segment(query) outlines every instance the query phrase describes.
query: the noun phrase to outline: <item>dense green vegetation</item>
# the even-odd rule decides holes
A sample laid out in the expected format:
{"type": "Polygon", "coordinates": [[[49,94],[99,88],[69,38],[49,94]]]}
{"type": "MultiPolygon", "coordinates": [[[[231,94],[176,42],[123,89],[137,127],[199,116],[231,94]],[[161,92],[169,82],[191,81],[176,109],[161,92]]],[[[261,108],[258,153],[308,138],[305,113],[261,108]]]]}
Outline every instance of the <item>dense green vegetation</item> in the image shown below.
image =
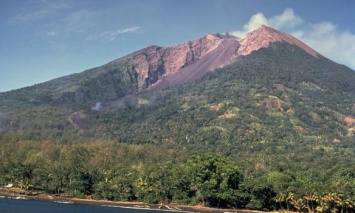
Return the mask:
{"type": "Polygon", "coordinates": [[[124,59],[114,61],[99,67],[87,70],[83,72],[66,76],[29,87],[11,91],[4,93],[0,93],[0,99],[1,106],[13,107],[22,109],[35,107],[42,104],[50,104],[77,109],[88,104],[92,104],[98,101],[104,102],[118,99],[123,97],[138,90],[137,76],[132,65],[130,60],[123,58],[124,59]]]}
{"type": "MultiPolygon", "coordinates": [[[[305,212],[354,212],[355,184],[355,136],[355,75],[352,70],[323,58],[315,58],[294,46],[277,42],[246,57],[240,57],[232,64],[207,75],[197,81],[161,90],[127,96],[117,101],[116,97],[122,97],[125,93],[114,93],[112,85],[123,85],[114,79],[122,77],[126,83],[122,91],[129,93],[129,88],[135,88],[128,75],[118,77],[114,70],[95,72],[88,81],[84,80],[85,88],[77,84],[72,96],[52,92],[49,102],[42,94],[36,96],[36,90],[45,91],[45,87],[38,85],[28,90],[24,89],[0,94],[0,175],[0,184],[13,183],[20,187],[80,197],[89,196],[101,199],[122,200],[139,200],[147,202],[157,202],[164,201],[191,204],[271,210],[276,209],[287,209],[305,212]],[[95,76],[105,79],[107,88],[97,89],[95,76]],[[102,101],[102,110],[91,110],[97,101],[102,101]],[[73,97],[53,102],[54,93],[59,97],[73,97]]],[[[129,73],[129,66],[124,65],[120,72],[124,69],[129,73]]]]}
{"type": "Polygon", "coordinates": [[[0,146],[1,153],[0,178],[1,186],[12,182],[15,186],[28,190],[40,190],[69,197],[92,197],[98,199],[129,201],[142,201],[151,203],[166,202],[172,202],[186,204],[197,204],[201,203],[207,206],[248,208],[268,210],[279,209],[298,210],[304,212],[308,211],[327,212],[354,211],[355,178],[353,161],[339,156],[329,156],[317,158],[308,165],[297,165],[304,162],[295,161],[289,162],[281,156],[271,157],[276,161],[283,161],[290,164],[287,169],[276,169],[265,157],[246,164],[246,160],[252,159],[244,157],[224,157],[220,155],[204,152],[197,153],[186,149],[180,150],[150,145],[130,145],[105,141],[77,144],[59,144],[49,141],[38,142],[28,141],[19,141],[9,136],[2,136],[0,146]],[[304,166],[311,167],[305,170],[304,166]]]}

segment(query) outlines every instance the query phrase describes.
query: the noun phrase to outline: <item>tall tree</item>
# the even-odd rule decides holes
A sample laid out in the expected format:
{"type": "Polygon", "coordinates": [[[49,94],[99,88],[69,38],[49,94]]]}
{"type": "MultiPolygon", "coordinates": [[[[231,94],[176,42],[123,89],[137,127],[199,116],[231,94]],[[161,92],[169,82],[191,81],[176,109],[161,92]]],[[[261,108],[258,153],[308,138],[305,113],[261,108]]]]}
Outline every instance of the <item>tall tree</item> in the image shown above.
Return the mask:
{"type": "Polygon", "coordinates": [[[225,206],[229,205],[234,202],[237,196],[237,191],[242,178],[238,168],[228,159],[220,156],[209,154],[199,154],[193,156],[187,162],[185,166],[188,174],[191,179],[191,188],[195,193],[198,198],[204,206],[225,206]]]}

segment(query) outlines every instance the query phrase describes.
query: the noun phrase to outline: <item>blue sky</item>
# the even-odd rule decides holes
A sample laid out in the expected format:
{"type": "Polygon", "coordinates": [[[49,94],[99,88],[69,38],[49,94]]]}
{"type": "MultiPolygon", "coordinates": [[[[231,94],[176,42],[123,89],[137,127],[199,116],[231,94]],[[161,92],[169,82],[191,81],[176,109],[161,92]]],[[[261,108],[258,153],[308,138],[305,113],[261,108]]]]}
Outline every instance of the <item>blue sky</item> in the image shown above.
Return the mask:
{"type": "Polygon", "coordinates": [[[265,24],[293,35],[300,39],[325,56],[337,62],[355,69],[355,1],[350,0],[203,0],[0,0],[0,92],[11,90],[40,83],[48,80],[102,65],[108,62],[153,44],[166,47],[175,45],[199,38],[208,33],[229,33],[242,37],[249,31],[265,24]]]}

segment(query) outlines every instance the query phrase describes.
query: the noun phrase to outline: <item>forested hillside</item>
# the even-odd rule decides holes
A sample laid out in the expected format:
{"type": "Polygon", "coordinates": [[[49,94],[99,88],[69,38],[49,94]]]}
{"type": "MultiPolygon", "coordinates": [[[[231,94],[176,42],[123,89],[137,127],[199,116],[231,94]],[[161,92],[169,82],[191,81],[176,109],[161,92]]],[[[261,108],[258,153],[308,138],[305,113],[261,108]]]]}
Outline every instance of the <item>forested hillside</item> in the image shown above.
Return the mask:
{"type": "Polygon", "coordinates": [[[355,168],[353,164],[355,157],[354,137],[355,115],[355,73],[350,69],[322,57],[315,58],[296,46],[278,42],[245,56],[239,57],[231,64],[206,75],[198,80],[162,90],[127,95],[116,101],[103,102],[96,108],[94,100],[91,106],[59,104],[42,101],[23,106],[23,101],[9,93],[1,94],[0,134],[1,158],[1,184],[14,183],[23,188],[44,190],[50,193],[64,193],[68,196],[93,196],[97,198],[119,200],[140,200],[148,202],[166,201],[189,204],[202,203],[206,205],[270,210],[275,209],[287,209],[305,212],[354,211],[355,183],[355,168]]]}
{"type": "Polygon", "coordinates": [[[87,70],[83,72],[62,77],[43,83],[11,91],[4,93],[0,93],[0,103],[2,107],[7,107],[23,109],[26,108],[34,108],[40,105],[55,105],[65,107],[71,107],[76,108],[93,104],[98,101],[104,102],[121,98],[128,94],[138,91],[137,80],[133,68],[129,59],[123,59],[121,60],[117,60],[99,67],[87,70]]]}

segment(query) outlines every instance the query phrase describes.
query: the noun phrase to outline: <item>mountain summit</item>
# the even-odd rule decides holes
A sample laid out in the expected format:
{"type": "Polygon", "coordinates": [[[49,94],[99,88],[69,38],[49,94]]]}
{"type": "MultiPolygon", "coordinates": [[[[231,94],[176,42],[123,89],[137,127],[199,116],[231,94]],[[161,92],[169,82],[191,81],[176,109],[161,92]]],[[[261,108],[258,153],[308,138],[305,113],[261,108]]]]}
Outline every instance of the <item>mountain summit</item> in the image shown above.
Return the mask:
{"type": "Polygon", "coordinates": [[[128,95],[148,91],[165,88],[198,79],[207,73],[235,62],[236,59],[247,56],[261,49],[267,48],[272,44],[278,42],[291,45],[300,49],[313,58],[317,59],[324,58],[314,50],[299,40],[292,36],[263,25],[258,29],[247,34],[244,38],[240,39],[228,34],[207,34],[201,38],[171,47],[150,46],[108,63],[102,66],[87,70],[77,74],[73,74],[30,87],[2,94],[5,97],[14,97],[10,94],[17,94],[16,96],[23,101],[29,100],[32,104],[44,103],[69,104],[90,105],[100,102],[116,101],[128,95]]]}
{"type": "Polygon", "coordinates": [[[223,35],[219,34],[208,34],[201,38],[172,47],[165,48],[156,46],[151,46],[131,54],[119,60],[127,60],[132,61],[135,70],[137,74],[138,92],[147,89],[162,88],[197,79],[206,73],[227,65],[239,56],[243,56],[251,54],[252,52],[266,47],[270,44],[276,42],[285,42],[299,47],[314,57],[322,56],[305,44],[291,35],[284,33],[264,25],[257,29],[247,34],[245,38],[239,39],[228,34],[223,35]]]}
{"type": "Polygon", "coordinates": [[[321,55],[301,41],[294,37],[290,35],[276,30],[270,27],[263,25],[262,26],[258,28],[258,29],[247,34],[247,36],[240,41],[241,45],[239,49],[238,50],[238,55],[247,55],[251,53],[253,51],[258,50],[261,48],[267,47],[270,43],[277,42],[284,42],[297,46],[301,48],[311,55],[315,57],[317,57],[321,56],[321,55]]]}

